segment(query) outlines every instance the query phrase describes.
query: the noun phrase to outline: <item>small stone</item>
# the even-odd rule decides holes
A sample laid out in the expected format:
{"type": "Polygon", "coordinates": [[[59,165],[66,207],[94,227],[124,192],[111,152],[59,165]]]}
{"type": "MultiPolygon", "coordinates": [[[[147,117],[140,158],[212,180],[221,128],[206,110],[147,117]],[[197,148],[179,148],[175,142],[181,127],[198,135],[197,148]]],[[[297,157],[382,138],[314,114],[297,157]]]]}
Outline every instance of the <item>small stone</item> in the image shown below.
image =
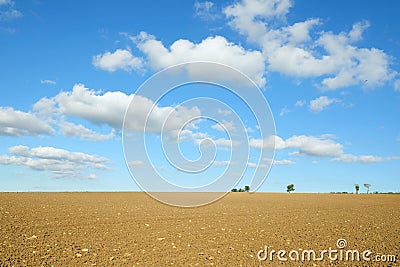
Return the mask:
{"type": "Polygon", "coordinates": [[[81,252],[88,252],[90,250],[86,248],[85,248],[81,250],[83,251],[81,252]]]}
{"type": "Polygon", "coordinates": [[[80,253],[76,253],[76,257],[78,257],[78,258],[82,257],[82,254],[80,253]]]}
{"type": "Polygon", "coordinates": [[[38,236],[34,235],[32,236],[26,239],[28,239],[29,240],[38,238],[36,237],[38,236]]]}
{"type": "Polygon", "coordinates": [[[159,241],[161,241],[165,239],[166,238],[161,237],[156,239],[159,241]]]}
{"type": "Polygon", "coordinates": [[[115,258],[113,256],[108,259],[111,261],[113,261],[115,258]]]}

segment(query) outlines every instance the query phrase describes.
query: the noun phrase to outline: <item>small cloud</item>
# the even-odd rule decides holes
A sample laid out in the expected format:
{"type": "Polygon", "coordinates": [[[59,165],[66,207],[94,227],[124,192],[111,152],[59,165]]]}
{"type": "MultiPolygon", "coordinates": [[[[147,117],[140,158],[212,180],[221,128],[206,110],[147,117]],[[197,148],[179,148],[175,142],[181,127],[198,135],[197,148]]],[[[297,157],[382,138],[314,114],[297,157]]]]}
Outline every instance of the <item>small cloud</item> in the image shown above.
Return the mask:
{"type": "Polygon", "coordinates": [[[213,2],[209,1],[202,2],[196,1],[194,4],[195,13],[194,16],[206,21],[211,21],[217,19],[219,16],[219,12],[218,14],[217,9],[213,2]]]}
{"type": "Polygon", "coordinates": [[[226,131],[228,132],[235,131],[237,130],[235,126],[232,122],[227,122],[229,121],[222,120],[222,122],[220,122],[210,127],[218,131],[226,131]]]}
{"type": "Polygon", "coordinates": [[[287,107],[283,107],[285,108],[282,108],[279,115],[282,116],[283,116],[289,113],[290,111],[287,107]]]}
{"type": "Polygon", "coordinates": [[[350,162],[369,163],[373,163],[382,162],[386,159],[377,156],[369,155],[356,156],[351,154],[343,154],[338,157],[333,159],[334,161],[338,161],[350,163],[350,162]]]}
{"type": "Polygon", "coordinates": [[[333,99],[329,98],[326,96],[322,96],[320,97],[310,101],[309,107],[311,111],[316,112],[320,112],[326,108],[333,103],[338,102],[340,101],[337,99],[333,99]]]}
{"type": "Polygon", "coordinates": [[[133,55],[130,50],[124,49],[118,49],[112,53],[110,52],[106,52],[103,54],[99,54],[93,57],[92,62],[95,67],[109,72],[114,72],[118,70],[123,70],[129,72],[133,70],[137,71],[142,70],[143,66],[143,60],[140,58],[133,55]]]}
{"type": "Polygon", "coordinates": [[[128,165],[133,167],[133,166],[137,167],[145,165],[144,164],[144,162],[139,160],[134,160],[136,161],[132,161],[128,162],[128,165]]]}
{"type": "Polygon", "coordinates": [[[394,90],[396,91],[400,91],[400,80],[396,80],[394,83],[394,90]]]}
{"type": "Polygon", "coordinates": [[[227,110],[219,109],[218,108],[217,113],[225,116],[232,115],[232,111],[231,110],[227,110]]]}
{"type": "Polygon", "coordinates": [[[97,177],[97,175],[95,174],[90,174],[86,177],[89,179],[96,179],[97,177]]]}
{"type": "Polygon", "coordinates": [[[299,100],[295,103],[295,107],[301,107],[305,105],[306,103],[306,101],[304,100],[299,100]]]}
{"type": "Polygon", "coordinates": [[[47,79],[45,80],[41,80],[40,83],[43,84],[50,84],[55,85],[56,83],[56,81],[51,80],[47,79]]]}
{"type": "Polygon", "coordinates": [[[19,11],[15,9],[7,9],[9,10],[1,11],[0,14],[0,21],[11,21],[19,18],[23,16],[23,14],[19,11]]]}

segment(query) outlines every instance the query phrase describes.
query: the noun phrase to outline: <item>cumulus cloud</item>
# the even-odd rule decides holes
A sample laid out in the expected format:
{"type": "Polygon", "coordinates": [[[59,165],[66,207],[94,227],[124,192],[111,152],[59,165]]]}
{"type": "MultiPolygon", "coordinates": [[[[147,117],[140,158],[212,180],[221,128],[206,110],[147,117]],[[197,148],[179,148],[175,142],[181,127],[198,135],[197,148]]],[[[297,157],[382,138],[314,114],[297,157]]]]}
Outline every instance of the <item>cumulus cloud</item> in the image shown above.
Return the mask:
{"type": "Polygon", "coordinates": [[[141,58],[132,55],[131,51],[122,49],[118,49],[112,53],[110,52],[106,52],[103,54],[99,54],[93,57],[93,62],[92,60],[94,66],[103,70],[111,72],[114,72],[118,70],[130,71],[135,70],[141,70],[143,67],[143,62],[141,58]]]}
{"type": "MultiPolygon", "coordinates": [[[[121,129],[126,109],[131,101],[135,101],[127,112],[126,129],[138,131],[142,131],[145,124],[147,132],[172,132],[180,129],[182,125],[192,118],[201,115],[200,110],[196,107],[189,108],[184,106],[170,107],[161,107],[157,105],[151,100],[139,95],[128,95],[122,92],[102,92],[87,88],[82,84],[77,84],[73,86],[72,91],[62,92],[51,98],[43,98],[34,105],[34,109],[39,113],[44,114],[55,114],[73,116],[78,117],[99,125],[105,124],[115,129],[121,129]]],[[[82,138],[101,139],[111,137],[112,133],[108,135],[96,135],[90,130],[83,127],[64,123],[60,123],[61,130],[72,135],[71,129],[78,130],[82,138]]]]}
{"type": "Polygon", "coordinates": [[[115,136],[115,132],[114,128],[109,134],[100,134],[96,133],[93,131],[80,124],[76,124],[69,122],[63,121],[58,124],[58,125],[65,136],[72,136],[79,137],[84,140],[95,141],[104,141],[112,138],[115,136]]]}
{"type": "Polygon", "coordinates": [[[36,136],[42,134],[53,134],[54,130],[48,123],[43,120],[39,118],[33,113],[16,110],[10,107],[0,107],[0,135],[15,136],[36,136]]]}
{"type": "Polygon", "coordinates": [[[137,36],[130,38],[137,43],[137,47],[146,55],[149,64],[152,69],[157,70],[181,63],[193,61],[210,61],[228,65],[241,71],[248,76],[257,84],[262,87],[266,82],[264,75],[265,69],[264,59],[262,53],[258,51],[245,50],[242,46],[231,43],[225,38],[221,36],[209,37],[203,40],[199,43],[194,43],[188,40],[182,39],[176,41],[169,47],[165,47],[164,44],[153,36],[145,32],[142,32],[137,36]]]}
{"type": "MultiPolygon", "coordinates": [[[[278,136],[273,136],[263,139],[250,138],[249,143],[250,146],[256,148],[274,148],[278,150],[285,149],[293,149],[296,151],[288,153],[291,155],[306,156],[322,158],[332,158],[333,161],[344,162],[351,162],[372,163],[381,162],[387,160],[392,160],[399,159],[396,157],[390,157],[386,158],[370,155],[362,155],[358,156],[344,153],[343,149],[343,145],[333,140],[336,136],[329,134],[319,136],[295,135],[285,140],[278,136]]],[[[295,163],[293,161],[287,160],[273,162],[274,164],[281,165],[287,165],[295,163]]],[[[271,162],[271,159],[266,159],[265,160],[271,162]]]]}
{"type": "Polygon", "coordinates": [[[72,91],[62,92],[52,98],[43,98],[34,105],[34,109],[39,112],[46,113],[46,112],[53,113],[57,112],[63,115],[76,116],[87,120],[97,124],[107,124],[113,128],[120,129],[122,126],[123,118],[126,108],[133,97],[121,92],[107,92],[103,94],[102,92],[87,88],[82,84],[75,84],[72,89],[72,91]]]}
{"type": "Polygon", "coordinates": [[[333,140],[325,138],[324,136],[320,137],[309,136],[303,135],[298,136],[293,136],[285,140],[278,136],[271,136],[264,139],[257,139],[251,138],[249,141],[249,146],[257,148],[270,148],[283,149],[296,149],[298,150],[292,154],[300,155],[304,155],[318,157],[332,157],[340,155],[343,153],[343,146],[333,140]]]}
{"type": "Polygon", "coordinates": [[[344,87],[359,85],[368,88],[380,86],[393,79],[399,74],[390,68],[390,57],[381,50],[374,48],[364,48],[356,46],[356,42],[362,40],[362,34],[370,26],[367,21],[356,22],[350,31],[335,33],[328,31],[316,31],[315,28],[323,26],[321,20],[317,18],[312,18],[286,26],[286,16],[292,6],[292,1],[286,0],[244,0],[230,5],[223,10],[229,21],[230,26],[246,37],[248,41],[257,44],[262,50],[269,70],[297,77],[322,78],[321,88],[333,90],[344,87]]]}
{"type": "Polygon", "coordinates": [[[337,99],[328,98],[327,96],[322,96],[310,101],[309,108],[312,111],[316,112],[320,112],[326,108],[333,103],[340,101],[337,99]]]}
{"type": "Polygon", "coordinates": [[[85,169],[96,169],[105,170],[109,168],[105,165],[108,161],[108,159],[94,155],[87,154],[80,152],[72,152],[67,150],[51,147],[42,147],[30,148],[26,146],[18,145],[20,146],[15,146],[8,149],[11,155],[4,155],[0,156],[0,164],[7,165],[15,165],[22,166],[29,169],[40,171],[46,171],[51,173],[53,177],[83,177],[79,171],[85,169]]]}

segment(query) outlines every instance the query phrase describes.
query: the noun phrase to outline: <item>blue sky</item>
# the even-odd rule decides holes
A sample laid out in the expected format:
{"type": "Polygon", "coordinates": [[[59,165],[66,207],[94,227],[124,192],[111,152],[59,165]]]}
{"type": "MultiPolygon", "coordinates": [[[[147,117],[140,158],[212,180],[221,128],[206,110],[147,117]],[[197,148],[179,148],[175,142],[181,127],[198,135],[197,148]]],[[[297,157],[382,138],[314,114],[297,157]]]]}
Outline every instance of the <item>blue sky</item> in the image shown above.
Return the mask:
{"type": "MultiPolygon", "coordinates": [[[[67,2],[0,0],[0,91],[0,191],[89,191],[140,190],[131,177],[124,158],[121,132],[124,113],[139,86],[157,72],[172,65],[193,61],[213,61],[231,66],[249,76],[260,89],[269,104],[275,121],[276,133],[272,136],[261,136],[251,114],[238,100],[216,86],[198,85],[187,86],[186,91],[176,90],[156,105],[161,124],[165,112],[173,110],[173,125],[183,123],[192,116],[207,114],[207,109],[199,105],[178,105],[182,101],[200,96],[208,96],[234,106],[244,125],[249,151],[245,174],[237,186],[242,187],[250,182],[256,168],[268,170],[269,163],[273,163],[267,178],[258,191],[284,191],[288,183],[294,183],[297,192],[353,191],[354,184],[372,183],[371,191],[399,191],[400,155],[400,78],[399,74],[400,44],[398,21],[399,1],[352,1],[351,6],[348,1],[292,1],[285,0],[209,1],[116,1],[112,2],[71,1],[67,2]],[[264,149],[271,149],[271,141],[276,147],[275,159],[262,158],[257,166],[257,158],[264,149]]],[[[229,130],[235,131],[239,126],[230,115],[222,109],[214,111],[220,123],[210,120],[199,120],[187,126],[179,144],[184,155],[192,160],[200,156],[198,144],[205,138],[216,144],[217,154],[213,174],[224,172],[224,167],[235,164],[230,157],[229,130]]],[[[168,176],[171,182],[186,185],[188,175],[169,166],[160,147],[160,134],[155,131],[147,133],[152,162],[163,176],[168,176]]],[[[130,161],[130,168],[146,176],[150,173],[142,158],[130,161]]],[[[201,174],[188,178],[191,185],[213,179],[201,174]]],[[[132,118],[138,123],[144,118],[132,118]]]]}

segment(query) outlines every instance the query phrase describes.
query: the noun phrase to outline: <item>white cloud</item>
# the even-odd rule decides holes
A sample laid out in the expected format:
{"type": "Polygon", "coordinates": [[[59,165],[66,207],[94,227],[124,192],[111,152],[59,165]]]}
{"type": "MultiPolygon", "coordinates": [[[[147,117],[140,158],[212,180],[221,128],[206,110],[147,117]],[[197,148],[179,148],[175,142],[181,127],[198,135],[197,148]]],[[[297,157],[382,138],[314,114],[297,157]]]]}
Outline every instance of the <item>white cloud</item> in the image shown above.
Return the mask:
{"type": "Polygon", "coordinates": [[[241,71],[248,76],[257,84],[262,87],[266,82],[264,75],[265,69],[264,59],[261,52],[255,51],[245,50],[242,46],[233,44],[221,36],[209,37],[203,40],[199,43],[194,43],[188,40],[182,39],[176,41],[168,48],[160,41],[156,40],[155,37],[142,31],[138,36],[130,38],[137,43],[137,47],[147,56],[148,62],[153,69],[157,70],[181,63],[196,61],[210,61],[228,65],[241,71]]]}
{"type": "Polygon", "coordinates": [[[273,162],[272,163],[272,164],[277,165],[291,165],[295,163],[291,160],[286,159],[282,160],[273,160],[270,158],[264,158],[263,160],[269,163],[273,162]]]}
{"type": "Polygon", "coordinates": [[[139,160],[134,160],[136,161],[132,161],[128,162],[128,165],[134,167],[139,167],[144,166],[144,162],[139,160]]]}
{"type": "Polygon", "coordinates": [[[232,111],[231,110],[227,110],[219,109],[217,111],[218,114],[226,116],[231,115],[232,115],[232,111]]]}
{"type": "Polygon", "coordinates": [[[219,16],[219,14],[217,12],[216,7],[213,2],[209,1],[206,1],[202,2],[196,1],[194,4],[195,13],[194,16],[206,21],[210,20],[214,20],[218,18],[219,16]]]}
{"type": "Polygon", "coordinates": [[[123,118],[126,108],[133,97],[120,92],[107,92],[103,94],[99,91],[92,90],[86,87],[82,84],[75,84],[70,92],[61,92],[53,98],[43,98],[34,105],[34,109],[40,113],[54,113],[56,112],[65,115],[80,117],[97,124],[107,124],[114,128],[119,129],[122,127],[123,118]]]}
{"type": "Polygon", "coordinates": [[[296,100],[295,107],[301,107],[305,105],[306,103],[306,101],[304,100],[298,100],[297,102],[296,100]]]}
{"type": "Polygon", "coordinates": [[[46,171],[51,173],[53,177],[85,177],[80,174],[80,170],[95,169],[105,170],[109,168],[104,164],[108,162],[108,159],[94,155],[87,154],[80,152],[72,152],[67,150],[51,147],[38,147],[30,149],[29,147],[23,146],[15,146],[8,149],[12,156],[6,155],[0,156],[0,164],[7,165],[15,165],[22,166],[29,169],[40,171],[46,171]]]}
{"type": "Polygon", "coordinates": [[[290,111],[287,107],[283,107],[285,108],[282,108],[279,114],[281,116],[283,116],[289,113],[290,111]]]}
{"type": "Polygon", "coordinates": [[[295,154],[304,155],[318,157],[332,157],[340,155],[343,153],[343,146],[333,140],[324,138],[325,137],[318,137],[301,135],[299,136],[293,136],[289,138],[285,141],[286,148],[297,148],[298,150],[295,154]]]}
{"type": "Polygon", "coordinates": [[[0,6],[4,5],[8,5],[13,6],[15,4],[14,1],[10,0],[0,0],[0,6]]]}
{"type": "Polygon", "coordinates": [[[75,136],[79,137],[84,140],[95,141],[104,141],[113,138],[115,135],[115,130],[113,130],[108,134],[100,134],[96,133],[93,131],[80,124],[76,124],[69,122],[62,121],[58,125],[65,136],[75,136]]]}
{"type": "Polygon", "coordinates": [[[259,164],[252,162],[247,162],[247,167],[250,168],[259,168],[264,169],[262,168],[267,168],[267,164],[259,164]]]}
{"type": "Polygon", "coordinates": [[[385,160],[384,158],[375,156],[369,155],[356,156],[351,154],[343,154],[338,157],[333,159],[334,161],[349,162],[371,163],[381,162],[385,160]]]}
{"type": "MultiPolygon", "coordinates": [[[[331,158],[335,161],[346,162],[351,162],[372,163],[386,161],[385,158],[369,155],[356,156],[351,154],[345,154],[343,151],[343,145],[333,140],[335,136],[330,134],[326,134],[317,137],[315,136],[307,136],[305,135],[293,136],[285,140],[278,136],[271,136],[263,140],[253,138],[249,140],[249,146],[257,148],[273,148],[275,143],[276,149],[295,149],[297,150],[288,154],[292,155],[298,155],[322,158],[331,158]]],[[[279,165],[285,165],[294,164],[294,162],[289,160],[278,160],[273,163],[279,165]]],[[[393,160],[398,159],[397,157],[388,157],[386,160],[393,160]]],[[[271,159],[265,158],[264,160],[271,162],[271,159]]],[[[319,163],[316,161],[311,162],[314,164],[319,163]]]]}
{"type": "Polygon", "coordinates": [[[129,50],[118,49],[112,53],[110,52],[105,52],[104,54],[100,54],[93,57],[93,65],[96,67],[106,71],[113,72],[119,70],[129,71],[136,70],[141,70],[143,67],[143,63],[141,58],[133,56],[129,50]]]}
{"type": "Polygon", "coordinates": [[[342,145],[324,137],[318,137],[301,135],[299,136],[293,136],[285,140],[278,136],[271,136],[263,140],[251,138],[249,141],[249,146],[257,148],[267,148],[271,149],[275,147],[277,149],[299,149],[292,154],[299,155],[305,155],[319,157],[332,157],[340,155],[343,153],[343,149],[342,145]]]}
{"type": "Polygon", "coordinates": [[[229,161],[213,161],[213,166],[226,166],[233,165],[237,164],[237,162],[229,161]]]}
{"type": "Polygon", "coordinates": [[[51,84],[55,85],[56,83],[56,81],[47,79],[43,80],[41,80],[40,83],[43,84],[51,84]]]}
{"type": "Polygon", "coordinates": [[[286,148],[286,146],[285,141],[280,137],[275,135],[262,139],[250,138],[249,141],[249,146],[255,148],[263,148],[272,149],[276,148],[277,149],[281,149],[286,148]]]}
{"type": "Polygon", "coordinates": [[[278,72],[296,77],[322,77],[321,88],[334,90],[343,87],[358,85],[368,88],[380,86],[394,79],[398,73],[390,68],[390,57],[381,50],[374,48],[359,48],[354,43],[362,39],[363,32],[369,27],[369,23],[365,21],[355,23],[349,32],[341,32],[337,34],[327,31],[315,31],[314,28],[323,26],[319,18],[312,18],[286,26],[286,16],[293,2],[288,0],[244,0],[234,3],[223,10],[230,23],[231,27],[247,37],[248,41],[257,44],[262,50],[269,70],[278,72]]]}
{"type": "Polygon", "coordinates": [[[400,80],[395,80],[394,83],[394,87],[395,91],[400,91],[400,80]]]}
{"type": "Polygon", "coordinates": [[[218,131],[227,131],[228,133],[230,132],[237,131],[237,130],[234,124],[231,122],[224,120],[221,121],[223,122],[220,122],[210,127],[218,131]]]}
{"type": "Polygon", "coordinates": [[[92,173],[93,174],[90,174],[86,177],[89,179],[96,179],[97,177],[97,175],[92,173]]]}
{"type": "Polygon", "coordinates": [[[23,16],[23,14],[19,11],[15,9],[11,8],[10,9],[2,11],[0,11],[0,21],[11,21],[19,18],[23,16]]]}
{"type": "MultiPolygon", "coordinates": [[[[147,132],[160,132],[163,127],[164,132],[172,132],[179,129],[192,118],[200,116],[200,111],[197,107],[189,108],[183,106],[171,107],[160,107],[154,104],[154,102],[142,96],[128,95],[122,92],[102,92],[87,88],[82,84],[75,84],[70,92],[62,92],[52,98],[43,98],[34,105],[34,109],[41,114],[55,114],[79,117],[96,124],[106,124],[115,129],[121,129],[126,109],[133,99],[135,101],[131,106],[127,114],[126,128],[132,130],[142,130],[147,122],[147,132]]],[[[80,127],[80,133],[92,134],[80,127]]]]}
{"type": "Polygon", "coordinates": [[[309,106],[310,110],[316,112],[320,112],[333,103],[340,101],[337,99],[328,98],[327,96],[322,96],[312,100],[311,99],[309,106]]]}
{"type": "Polygon", "coordinates": [[[53,134],[54,132],[53,128],[46,122],[40,119],[34,114],[28,112],[24,112],[16,110],[10,107],[0,107],[0,135],[17,136],[36,136],[42,134],[53,134]]]}
{"type": "Polygon", "coordinates": [[[210,141],[209,143],[207,142],[206,144],[210,144],[212,143],[216,145],[216,146],[229,147],[235,146],[239,145],[239,141],[227,139],[223,138],[213,139],[209,137],[202,139],[196,139],[194,140],[196,144],[204,144],[204,141],[210,141]]]}

